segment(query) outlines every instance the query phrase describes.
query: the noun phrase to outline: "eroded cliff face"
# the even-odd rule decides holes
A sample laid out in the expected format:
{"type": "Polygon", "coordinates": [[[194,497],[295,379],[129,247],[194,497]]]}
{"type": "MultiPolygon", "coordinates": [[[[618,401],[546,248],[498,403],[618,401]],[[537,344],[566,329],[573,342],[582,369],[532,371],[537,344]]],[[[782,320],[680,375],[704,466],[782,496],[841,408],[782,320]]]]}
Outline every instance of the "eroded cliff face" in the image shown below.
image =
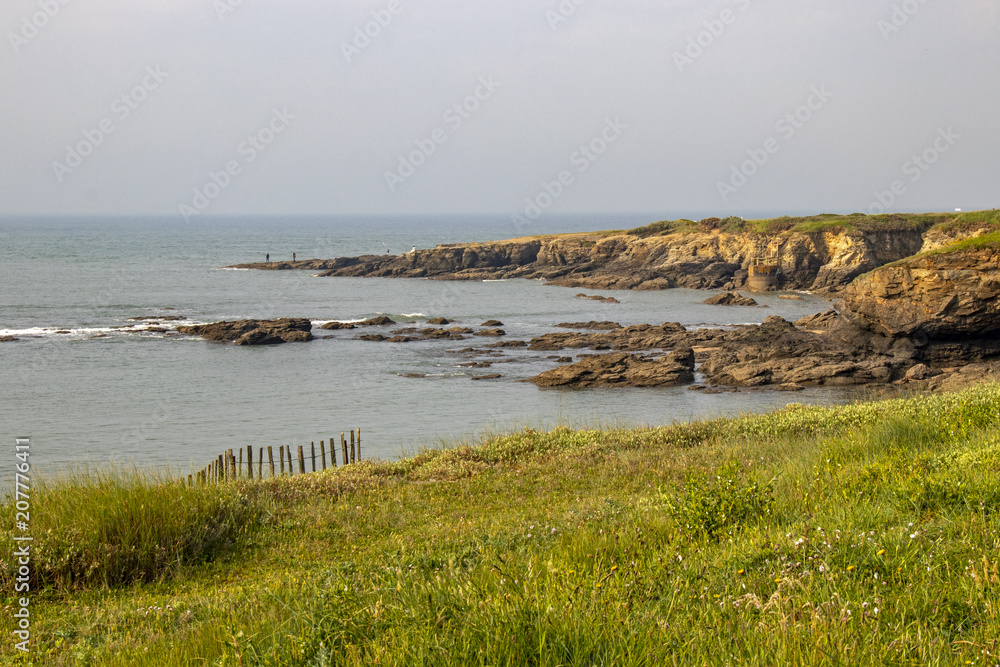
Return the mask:
{"type": "Polygon", "coordinates": [[[917,231],[868,232],[828,231],[771,235],[722,233],[717,231],[641,238],[627,234],[582,234],[535,237],[485,243],[449,244],[396,256],[366,256],[328,260],[309,260],[292,265],[242,265],[248,268],[296,268],[320,270],[324,276],[433,278],[459,280],[511,278],[544,279],[561,286],[609,289],[659,289],[678,287],[714,289],[733,289],[746,287],[749,264],[762,258],[775,258],[780,267],[775,288],[835,291],[859,275],[884,264],[918,253],[924,240],[917,231]]]}
{"type": "Polygon", "coordinates": [[[887,336],[916,336],[923,342],[927,339],[957,339],[995,337],[1000,333],[1000,248],[988,247],[927,254],[875,270],[857,279],[844,292],[838,308],[851,322],[868,330],[887,336]]]}

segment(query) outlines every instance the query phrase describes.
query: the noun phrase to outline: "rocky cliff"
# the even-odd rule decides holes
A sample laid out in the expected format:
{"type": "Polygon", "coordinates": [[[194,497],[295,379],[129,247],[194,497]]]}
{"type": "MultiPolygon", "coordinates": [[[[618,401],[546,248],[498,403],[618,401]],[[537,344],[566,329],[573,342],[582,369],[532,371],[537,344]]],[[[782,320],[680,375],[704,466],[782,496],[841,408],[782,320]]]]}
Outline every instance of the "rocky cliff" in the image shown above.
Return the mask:
{"type": "Polygon", "coordinates": [[[774,288],[787,289],[834,290],[864,272],[918,252],[924,240],[918,231],[864,232],[837,230],[774,235],[724,232],[680,233],[644,238],[624,233],[577,234],[527,238],[493,242],[443,245],[398,256],[378,255],[274,264],[244,264],[239,268],[319,270],[322,276],[430,278],[456,280],[474,280],[512,278],[544,279],[555,285],[605,289],[661,289],[673,287],[740,289],[747,285],[748,267],[755,259],[772,257],[780,268],[774,288]]]}
{"type": "Polygon", "coordinates": [[[926,253],[877,269],[855,280],[845,291],[836,307],[855,325],[885,336],[915,336],[918,343],[926,344],[929,339],[971,339],[995,337],[1000,333],[1000,237],[992,244],[988,235],[977,242],[968,242],[950,246],[940,251],[926,253]]]}
{"type": "Polygon", "coordinates": [[[761,289],[760,284],[750,284],[750,267],[768,266],[768,289],[806,289],[816,291],[837,291],[858,276],[879,267],[949,243],[1000,228],[1000,211],[974,213],[866,216],[855,214],[847,216],[828,215],[755,221],[709,218],[697,223],[690,221],[664,221],[633,230],[528,237],[494,242],[444,244],[398,256],[374,255],[294,262],[243,264],[239,268],[279,270],[292,269],[320,271],[322,276],[428,278],[462,280],[518,278],[543,279],[555,285],[604,289],[661,289],[675,287],[714,289],[761,289]]]}

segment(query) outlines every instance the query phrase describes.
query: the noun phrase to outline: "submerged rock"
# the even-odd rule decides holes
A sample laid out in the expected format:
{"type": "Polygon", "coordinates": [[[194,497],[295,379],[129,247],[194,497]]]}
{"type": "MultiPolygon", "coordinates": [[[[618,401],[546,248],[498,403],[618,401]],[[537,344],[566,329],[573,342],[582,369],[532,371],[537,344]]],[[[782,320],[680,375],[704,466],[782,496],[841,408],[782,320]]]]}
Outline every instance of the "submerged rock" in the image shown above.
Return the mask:
{"type": "Polygon", "coordinates": [[[751,298],[743,296],[735,291],[731,291],[722,293],[704,300],[703,303],[711,305],[744,306],[758,306],[757,302],[751,298]]]}
{"type": "Polygon", "coordinates": [[[290,342],[305,342],[313,339],[311,332],[312,324],[308,318],[280,318],[272,320],[251,320],[225,321],[210,324],[178,327],[177,332],[185,334],[198,335],[207,340],[226,342],[233,342],[237,345],[269,345],[290,342]]]}

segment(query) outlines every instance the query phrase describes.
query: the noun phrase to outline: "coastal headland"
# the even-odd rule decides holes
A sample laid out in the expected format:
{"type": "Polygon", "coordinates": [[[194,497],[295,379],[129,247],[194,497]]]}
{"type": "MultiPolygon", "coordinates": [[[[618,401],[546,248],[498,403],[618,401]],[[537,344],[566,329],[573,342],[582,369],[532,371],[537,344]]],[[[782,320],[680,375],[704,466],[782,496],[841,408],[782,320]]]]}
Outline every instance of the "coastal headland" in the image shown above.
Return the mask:
{"type": "Polygon", "coordinates": [[[801,290],[824,293],[839,292],[856,277],[879,267],[964,239],[1000,230],[1000,211],[947,214],[825,215],[754,220],[731,217],[656,222],[636,229],[533,236],[498,241],[444,244],[399,255],[380,255],[239,264],[232,268],[267,270],[310,270],[326,277],[432,278],[445,280],[542,279],[553,285],[597,289],[630,289],[651,290],[683,287],[700,289],[801,290]],[[768,281],[754,283],[753,273],[767,274],[768,281]]]}
{"type": "MultiPolygon", "coordinates": [[[[1000,362],[1000,210],[948,214],[826,215],[753,221],[739,218],[665,221],[630,230],[529,237],[485,243],[445,244],[396,256],[371,256],[238,265],[250,269],[319,271],[319,276],[422,278],[448,280],[543,279],[552,285],[589,288],[654,290],[681,287],[732,291],[806,290],[836,298],[834,309],[793,323],[775,316],[758,325],[691,331],[677,323],[620,326],[613,322],[552,324],[577,331],[553,332],[524,341],[506,340],[493,347],[524,347],[532,351],[594,350],[574,357],[558,357],[559,366],[529,379],[538,385],[552,387],[645,387],[686,385],[695,390],[717,391],[719,387],[772,387],[794,391],[806,386],[907,385],[913,388],[950,389],[996,375],[1000,362]]],[[[404,329],[389,337],[366,333],[364,340],[395,343],[431,338],[453,340],[473,331],[404,329]]],[[[726,292],[706,301],[726,305],[755,305],[754,300],[726,292]]]]}

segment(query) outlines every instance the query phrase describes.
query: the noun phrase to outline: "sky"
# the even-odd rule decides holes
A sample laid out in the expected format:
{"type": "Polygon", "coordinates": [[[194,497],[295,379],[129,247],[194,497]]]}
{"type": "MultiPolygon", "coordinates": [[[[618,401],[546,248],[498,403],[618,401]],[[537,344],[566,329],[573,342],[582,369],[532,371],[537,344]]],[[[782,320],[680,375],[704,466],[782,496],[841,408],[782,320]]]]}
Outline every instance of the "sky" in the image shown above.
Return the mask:
{"type": "Polygon", "coordinates": [[[0,19],[0,215],[162,215],[190,221],[230,215],[501,214],[533,219],[544,213],[697,211],[722,217],[754,211],[831,213],[995,209],[1000,181],[1000,0],[630,0],[509,0],[487,3],[452,0],[141,0],[4,0],[0,19]]]}

